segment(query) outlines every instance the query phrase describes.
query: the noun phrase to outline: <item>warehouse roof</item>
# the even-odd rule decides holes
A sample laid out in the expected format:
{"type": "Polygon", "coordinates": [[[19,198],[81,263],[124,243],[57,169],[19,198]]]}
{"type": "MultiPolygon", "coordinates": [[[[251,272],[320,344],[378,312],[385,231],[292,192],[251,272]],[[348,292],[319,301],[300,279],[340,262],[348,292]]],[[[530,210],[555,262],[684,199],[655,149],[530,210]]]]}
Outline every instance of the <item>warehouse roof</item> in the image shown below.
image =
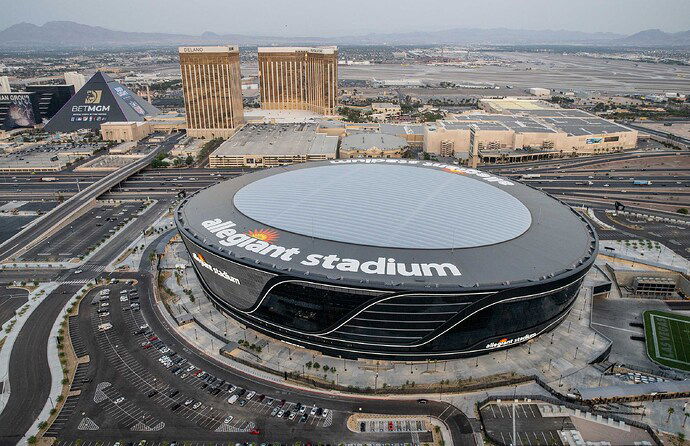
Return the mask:
{"type": "Polygon", "coordinates": [[[354,133],[343,137],[341,144],[341,150],[364,150],[375,147],[382,150],[389,150],[402,149],[408,145],[407,141],[403,138],[395,135],[384,133],[354,133]]]}
{"type": "Polygon", "coordinates": [[[274,156],[282,155],[289,156],[315,154],[336,154],[338,138],[321,133],[316,133],[317,124],[295,123],[297,124],[247,124],[230,138],[224,142],[213,152],[212,156],[241,156],[245,155],[274,156]]]}

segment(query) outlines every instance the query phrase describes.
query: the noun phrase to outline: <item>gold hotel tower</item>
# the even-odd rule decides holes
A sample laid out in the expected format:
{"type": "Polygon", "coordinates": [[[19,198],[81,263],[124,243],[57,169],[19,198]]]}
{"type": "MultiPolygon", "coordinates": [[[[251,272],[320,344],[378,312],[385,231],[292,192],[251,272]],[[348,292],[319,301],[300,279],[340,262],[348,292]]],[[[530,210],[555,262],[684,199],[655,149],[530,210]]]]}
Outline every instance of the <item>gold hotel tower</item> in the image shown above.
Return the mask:
{"type": "Polygon", "coordinates": [[[187,124],[187,134],[192,137],[205,138],[228,138],[244,123],[239,52],[239,46],[192,46],[190,47],[179,47],[179,54],[187,124]]]}
{"type": "Polygon", "coordinates": [[[316,48],[306,47],[259,47],[258,52],[259,76],[259,85],[262,108],[267,109],[279,109],[306,110],[316,113],[327,115],[334,114],[336,105],[337,89],[337,46],[316,48]]]}

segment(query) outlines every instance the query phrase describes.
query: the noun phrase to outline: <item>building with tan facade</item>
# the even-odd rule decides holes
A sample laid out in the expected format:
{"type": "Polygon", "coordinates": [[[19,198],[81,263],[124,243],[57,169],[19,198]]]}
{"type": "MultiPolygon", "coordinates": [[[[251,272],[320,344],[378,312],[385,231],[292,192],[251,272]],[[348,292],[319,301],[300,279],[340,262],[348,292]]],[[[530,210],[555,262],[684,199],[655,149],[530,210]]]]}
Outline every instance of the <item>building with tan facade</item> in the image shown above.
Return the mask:
{"type": "Polygon", "coordinates": [[[151,134],[152,131],[150,122],[144,121],[136,121],[134,122],[109,122],[101,124],[100,129],[101,136],[104,141],[113,141],[117,142],[138,141],[151,134]]]}
{"type": "Polygon", "coordinates": [[[305,110],[325,115],[331,115],[335,112],[337,93],[337,62],[338,54],[337,47],[258,47],[259,87],[262,108],[272,110],[305,110]]]}
{"type": "Polygon", "coordinates": [[[187,46],[179,48],[182,83],[186,114],[188,135],[200,138],[229,138],[244,123],[239,52],[239,46],[187,46]]]}
{"type": "Polygon", "coordinates": [[[370,133],[356,133],[350,134],[342,138],[339,154],[339,158],[345,159],[354,158],[402,158],[408,147],[408,143],[404,138],[390,134],[382,133],[370,133]]]}
{"type": "Polygon", "coordinates": [[[441,156],[453,156],[460,159],[467,159],[470,164],[484,163],[509,162],[519,160],[529,161],[554,157],[588,155],[615,152],[636,147],[638,131],[580,110],[551,108],[517,109],[511,114],[476,113],[457,115],[451,120],[445,120],[426,125],[424,129],[424,152],[441,156]]]}
{"type": "Polygon", "coordinates": [[[221,168],[248,167],[253,168],[274,167],[309,161],[320,161],[336,158],[339,138],[335,136],[329,136],[323,133],[316,133],[317,125],[312,123],[293,123],[291,124],[247,124],[229,139],[221,144],[209,157],[209,164],[211,168],[221,168]]]}

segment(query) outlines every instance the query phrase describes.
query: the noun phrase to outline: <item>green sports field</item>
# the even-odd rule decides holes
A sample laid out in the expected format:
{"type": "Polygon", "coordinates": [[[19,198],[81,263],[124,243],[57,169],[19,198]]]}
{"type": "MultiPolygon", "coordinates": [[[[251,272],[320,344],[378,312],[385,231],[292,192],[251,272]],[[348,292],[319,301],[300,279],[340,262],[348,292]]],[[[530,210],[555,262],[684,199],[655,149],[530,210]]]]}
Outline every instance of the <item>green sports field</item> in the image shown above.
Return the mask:
{"type": "Polygon", "coordinates": [[[690,371],[690,317],[685,316],[674,313],[651,310],[643,312],[647,353],[651,360],[659,364],[681,370],[690,371]]]}

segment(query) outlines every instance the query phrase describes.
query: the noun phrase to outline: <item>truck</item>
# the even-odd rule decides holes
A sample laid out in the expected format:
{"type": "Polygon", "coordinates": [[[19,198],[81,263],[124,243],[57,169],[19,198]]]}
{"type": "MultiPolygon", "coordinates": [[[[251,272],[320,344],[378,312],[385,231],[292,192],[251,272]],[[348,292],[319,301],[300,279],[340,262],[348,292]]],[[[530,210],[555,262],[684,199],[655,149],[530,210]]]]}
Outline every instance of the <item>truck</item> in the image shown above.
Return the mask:
{"type": "Polygon", "coordinates": [[[653,183],[649,180],[633,180],[632,183],[634,185],[647,186],[652,184],[653,183]]]}
{"type": "Polygon", "coordinates": [[[55,177],[43,177],[42,176],[41,181],[47,182],[51,182],[56,181],[59,179],[55,177]]]}
{"type": "Polygon", "coordinates": [[[228,398],[227,402],[230,404],[235,404],[239,397],[238,395],[232,395],[232,396],[228,398]]]}
{"type": "Polygon", "coordinates": [[[542,176],[539,174],[522,174],[520,178],[523,179],[530,179],[539,178],[542,176]]]}

